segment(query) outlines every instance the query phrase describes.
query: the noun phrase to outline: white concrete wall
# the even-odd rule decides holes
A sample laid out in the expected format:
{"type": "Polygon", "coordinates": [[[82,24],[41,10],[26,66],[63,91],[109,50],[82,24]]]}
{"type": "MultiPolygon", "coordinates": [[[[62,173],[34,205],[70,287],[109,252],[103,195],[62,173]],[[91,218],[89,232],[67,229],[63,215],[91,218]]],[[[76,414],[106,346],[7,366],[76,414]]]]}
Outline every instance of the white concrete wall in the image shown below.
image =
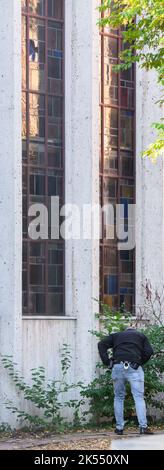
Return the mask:
{"type": "MultiPolygon", "coordinates": [[[[66,182],[66,200],[75,204],[82,210],[82,204],[99,203],[99,31],[96,24],[98,12],[95,7],[99,4],[97,0],[88,1],[72,0],[66,2],[66,123],[66,182]]],[[[95,342],[87,330],[95,328],[95,313],[97,309],[97,305],[93,299],[99,297],[99,241],[87,240],[79,240],[66,243],[66,271],[67,275],[66,302],[69,315],[72,307],[73,314],[77,317],[76,336],[76,377],[87,382],[93,376],[95,359],[95,342]]]]}
{"type": "MultiPolygon", "coordinates": [[[[22,197],[21,184],[21,61],[20,53],[21,47],[21,0],[0,0],[0,5],[2,13],[0,20],[0,44],[2,69],[0,74],[1,132],[1,144],[0,148],[1,158],[0,188],[1,202],[1,225],[3,229],[0,234],[0,277],[1,351],[7,354],[13,354],[28,382],[30,378],[30,369],[41,365],[46,368],[47,379],[60,377],[59,362],[59,350],[64,342],[71,345],[73,360],[69,374],[70,382],[80,380],[88,383],[93,377],[95,368],[97,347],[95,340],[88,330],[96,327],[95,314],[98,306],[93,299],[99,297],[99,240],[95,241],[91,240],[70,241],[66,242],[66,318],[21,318],[21,272],[22,268],[21,257],[21,201],[22,197]],[[9,223],[7,218],[9,213],[9,223]]],[[[65,103],[66,137],[65,141],[66,155],[66,202],[78,204],[81,210],[83,203],[99,203],[99,59],[98,52],[99,32],[96,24],[98,0],[82,0],[67,0],[65,15],[66,22],[65,41],[65,103]]],[[[1,394],[11,395],[11,383],[4,381],[4,374],[1,374],[1,394]]],[[[1,407],[1,421],[7,421],[13,424],[11,417],[6,413],[5,408],[1,407]]]]}
{"type": "MultiPolygon", "coordinates": [[[[99,240],[72,240],[66,242],[66,318],[36,319],[21,317],[21,275],[22,267],[21,256],[22,234],[21,219],[22,191],[21,174],[21,9],[21,0],[0,0],[1,15],[0,20],[0,156],[1,163],[0,182],[0,218],[1,222],[0,241],[0,353],[11,354],[22,370],[27,380],[30,380],[30,368],[45,365],[48,379],[60,377],[59,360],[59,350],[64,342],[71,345],[73,359],[69,375],[70,382],[80,380],[87,383],[93,378],[97,354],[97,343],[88,331],[96,327],[95,314],[97,307],[95,300],[99,295],[99,240]]],[[[98,12],[95,10],[100,0],[66,0],[65,16],[66,20],[65,43],[65,103],[66,137],[65,141],[66,155],[66,202],[77,204],[82,212],[82,204],[99,203],[99,47],[99,32],[96,24],[98,12]]],[[[137,69],[137,147],[136,180],[137,191],[136,198],[137,205],[136,210],[136,304],[143,304],[141,285],[148,277],[154,287],[160,288],[164,280],[163,266],[164,210],[163,160],[159,159],[156,165],[140,158],[140,153],[152,139],[150,123],[159,119],[159,109],[155,102],[161,97],[153,74],[137,69]]],[[[0,391],[1,409],[0,420],[16,424],[3,404],[5,395],[16,400],[11,383],[6,374],[1,369],[0,391]]]]}
{"type": "MultiPolygon", "coordinates": [[[[60,350],[62,350],[64,342],[68,344],[72,358],[70,369],[65,377],[68,383],[72,383],[76,380],[75,369],[75,361],[76,353],[75,349],[76,341],[76,320],[61,319],[61,320],[54,319],[44,320],[27,320],[23,320],[23,361],[22,366],[23,376],[26,377],[26,381],[30,383],[31,381],[31,369],[43,366],[45,367],[46,375],[46,380],[55,380],[62,379],[62,374],[60,358],[61,360],[60,350]]],[[[32,405],[27,407],[27,403],[22,402],[21,406],[26,409],[36,413],[36,409],[32,405]]],[[[74,390],[72,390],[71,394],[65,395],[65,400],[70,397],[74,399],[76,394],[74,390]]],[[[64,409],[64,414],[69,418],[71,415],[69,408],[64,409]]],[[[63,398],[60,395],[60,400],[63,398]]]]}
{"type": "Polygon", "coordinates": [[[154,71],[147,72],[137,67],[137,75],[136,92],[137,96],[136,117],[136,305],[143,305],[144,301],[144,295],[141,285],[146,279],[150,280],[153,288],[161,291],[164,283],[164,173],[163,159],[161,156],[154,164],[147,158],[141,158],[141,152],[154,140],[156,133],[151,127],[152,122],[158,122],[162,113],[157,102],[161,96],[161,91],[157,83],[157,78],[154,71]]]}
{"type": "MultiPolygon", "coordinates": [[[[0,350],[1,354],[13,355],[15,361],[20,363],[21,359],[21,313],[22,308],[21,289],[22,265],[22,193],[22,183],[21,172],[22,168],[21,155],[21,7],[21,2],[17,0],[0,0],[0,55],[1,59],[0,68],[0,163],[1,167],[0,176],[0,219],[1,223],[0,236],[0,350]]],[[[0,375],[0,420],[13,422],[13,418],[5,408],[4,404],[5,396],[12,398],[14,392],[6,373],[1,368],[0,375]]]]}
{"type": "MultiPolygon", "coordinates": [[[[99,95],[99,78],[98,71],[99,65],[98,48],[99,32],[96,24],[97,18],[96,1],[67,0],[65,4],[65,132],[65,148],[66,176],[65,193],[66,203],[77,204],[80,209],[84,203],[99,203],[99,95]]],[[[30,368],[40,365],[46,366],[47,376],[51,378],[60,376],[59,363],[59,348],[65,343],[71,344],[73,360],[70,372],[70,382],[80,380],[88,383],[93,377],[95,369],[97,346],[95,340],[87,330],[96,328],[95,313],[97,309],[97,305],[93,299],[99,297],[99,241],[87,240],[68,240],[66,244],[66,317],[62,319],[55,318],[51,319],[23,319],[23,368],[29,377],[30,368]]]]}

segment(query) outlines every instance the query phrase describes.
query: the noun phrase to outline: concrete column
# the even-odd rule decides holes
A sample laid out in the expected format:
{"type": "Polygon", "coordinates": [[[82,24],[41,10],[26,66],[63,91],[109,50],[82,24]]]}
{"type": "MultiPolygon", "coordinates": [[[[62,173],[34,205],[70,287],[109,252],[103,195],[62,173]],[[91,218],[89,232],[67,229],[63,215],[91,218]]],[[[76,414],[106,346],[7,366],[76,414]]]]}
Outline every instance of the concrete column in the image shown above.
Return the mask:
{"type": "MultiPolygon", "coordinates": [[[[82,0],[67,0],[66,5],[66,80],[65,84],[66,102],[66,202],[78,205],[82,217],[83,204],[99,204],[99,30],[97,24],[98,13],[96,9],[99,3],[97,0],[82,0]]],[[[93,376],[97,347],[95,340],[88,331],[96,327],[95,316],[98,306],[94,299],[99,297],[99,240],[93,240],[93,222],[92,225],[92,240],[72,240],[66,242],[66,314],[77,316],[76,329],[76,343],[75,376],[77,380],[90,381],[93,376]]]]}
{"type": "MultiPolygon", "coordinates": [[[[0,179],[0,219],[1,223],[0,236],[0,350],[1,354],[13,355],[16,362],[20,363],[21,353],[21,313],[22,307],[21,294],[22,290],[21,283],[22,261],[22,198],[21,161],[21,0],[0,0],[0,55],[1,59],[0,74],[0,160],[1,164],[0,179]]],[[[0,421],[12,422],[11,414],[7,412],[3,403],[6,396],[11,399],[12,395],[12,384],[8,378],[7,373],[1,370],[0,389],[0,399],[1,405],[0,410],[0,421]]]]}
{"type": "Polygon", "coordinates": [[[136,86],[137,100],[136,139],[136,232],[136,305],[144,305],[144,293],[141,285],[148,279],[151,283],[153,288],[161,291],[164,281],[164,216],[163,212],[164,203],[163,199],[164,183],[163,185],[164,173],[163,158],[159,157],[154,165],[147,157],[145,159],[141,158],[141,154],[151,142],[153,142],[156,136],[156,132],[151,127],[151,123],[160,121],[161,111],[157,102],[161,96],[161,91],[157,83],[157,77],[154,71],[147,72],[144,70],[137,68],[137,81],[136,86]]]}

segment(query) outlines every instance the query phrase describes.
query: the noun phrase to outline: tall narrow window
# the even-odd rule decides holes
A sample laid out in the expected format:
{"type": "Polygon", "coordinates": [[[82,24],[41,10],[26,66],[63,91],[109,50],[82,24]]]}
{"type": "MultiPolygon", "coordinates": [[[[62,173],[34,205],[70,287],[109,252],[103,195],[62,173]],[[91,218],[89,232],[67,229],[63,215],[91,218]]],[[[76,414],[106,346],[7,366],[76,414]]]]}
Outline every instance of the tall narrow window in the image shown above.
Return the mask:
{"type": "MultiPolygon", "coordinates": [[[[128,205],[135,203],[135,90],[135,76],[133,67],[127,70],[118,73],[113,70],[113,65],[119,64],[119,53],[124,46],[121,31],[117,30],[112,30],[106,27],[100,32],[101,68],[100,93],[101,127],[100,177],[101,205],[111,203],[115,209],[116,204],[120,204],[124,205],[124,226],[126,231],[128,224],[128,205]]],[[[135,250],[129,250],[119,251],[117,245],[116,229],[113,240],[106,236],[105,227],[103,218],[103,233],[100,245],[100,259],[101,299],[111,307],[116,309],[124,306],[129,311],[133,312],[134,300],[134,272],[135,250]]]]}
{"type": "Polygon", "coordinates": [[[50,220],[51,196],[58,196],[61,206],[64,202],[64,67],[63,63],[64,57],[64,0],[22,0],[22,134],[23,194],[23,315],[41,316],[45,315],[54,316],[64,315],[64,240],[51,240],[51,230],[49,222],[49,231],[47,239],[31,240],[28,235],[28,210],[31,204],[38,203],[44,204],[48,210],[50,220]]]}

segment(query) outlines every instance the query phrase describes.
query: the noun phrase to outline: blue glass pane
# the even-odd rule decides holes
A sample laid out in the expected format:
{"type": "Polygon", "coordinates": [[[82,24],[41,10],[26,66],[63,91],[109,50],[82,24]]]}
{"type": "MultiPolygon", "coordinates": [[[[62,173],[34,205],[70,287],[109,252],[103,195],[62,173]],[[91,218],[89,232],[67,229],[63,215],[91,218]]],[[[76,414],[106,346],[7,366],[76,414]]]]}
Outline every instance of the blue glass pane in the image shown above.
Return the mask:
{"type": "Polygon", "coordinates": [[[127,218],[128,218],[128,199],[126,198],[120,198],[120,203],[124,205],[124,217],[127,218]]]}
{"type": "Polygon", "coordinates": [[[129,260],[129,251],[125,250],[127,251],[120,251],[120,259],[123,260],[129,260]]]}
{"type": "Polygon", "coordinates": [[[105,276],[105,280],[104,278],[105,284],[104,289],[106,294],[113,295],[117,294],[118,288],[118,276],[114,275],[108,275],[110,276],[105,276]]]}
{"type": "Polygon", "coordinates": [[[120,294],[127,294],[128,293],[128,289],[126,288],[121,288],[120,290],[120,294]]]}

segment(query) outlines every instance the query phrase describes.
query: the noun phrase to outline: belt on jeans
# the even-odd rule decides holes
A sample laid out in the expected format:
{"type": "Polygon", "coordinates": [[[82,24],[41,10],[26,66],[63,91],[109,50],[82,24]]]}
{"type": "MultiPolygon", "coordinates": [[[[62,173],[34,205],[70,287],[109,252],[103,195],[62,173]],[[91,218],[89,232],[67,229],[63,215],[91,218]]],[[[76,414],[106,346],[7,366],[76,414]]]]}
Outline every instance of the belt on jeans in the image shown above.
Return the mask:
{"type": "Polygon", "coordinates": [[[137,370],[139,366],[139,364],[134,362],[124,361],[114,361],[114,365],[117,364],[121,364],[123,365],[125,370],[126,370],[130,367],[129,366],[133,368],[135,370],[137,370]]]}

